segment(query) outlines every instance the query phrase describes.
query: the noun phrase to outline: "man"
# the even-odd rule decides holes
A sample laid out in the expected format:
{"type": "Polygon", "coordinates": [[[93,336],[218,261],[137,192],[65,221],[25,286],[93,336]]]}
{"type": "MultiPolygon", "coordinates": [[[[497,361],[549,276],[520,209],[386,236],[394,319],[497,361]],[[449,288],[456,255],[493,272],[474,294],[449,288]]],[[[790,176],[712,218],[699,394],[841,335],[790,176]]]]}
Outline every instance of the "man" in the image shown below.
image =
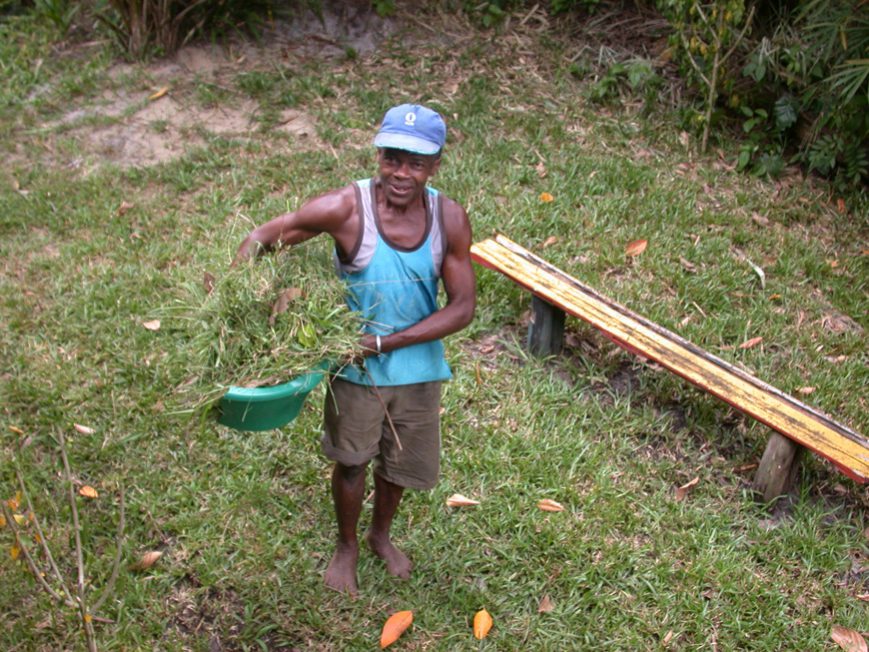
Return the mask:
{"type": "Polygon", "coordinates": [[[389,109],[373,142],[377,148],[378,176],[331,191],[253,230],[239,247],[235,262],[280,246],[294,245],[324,232],[334,239],[338,270],[348,287],[348,304],[367,320],[361,343],[364,358],[360,365],[349,365],[331,379],[324,410],[323,451],[335,464],[332,476],[332,491],[338,527],[338,544],[324,576],[327,587],[356,594],[358,553],[357,524],[363,503],[367,462],[374,460],[374,511],[365,539],[373,552],[384,561],[390,575],[409,578],[412,563],[390,540],[390,528],[405,488],[428,489],[435,485],[439,467],[439,418],[441,382],[451,377],[440,339],[469,325],[475,310],[475,278],[470,258],[471,228],[464,208],[426,185],[438,170],[447,130],[441,115],[423,106],[406,104],[389,109]],[[442,308],[437,305],[438,280],[442,281],[448,299],[442,308]]]}

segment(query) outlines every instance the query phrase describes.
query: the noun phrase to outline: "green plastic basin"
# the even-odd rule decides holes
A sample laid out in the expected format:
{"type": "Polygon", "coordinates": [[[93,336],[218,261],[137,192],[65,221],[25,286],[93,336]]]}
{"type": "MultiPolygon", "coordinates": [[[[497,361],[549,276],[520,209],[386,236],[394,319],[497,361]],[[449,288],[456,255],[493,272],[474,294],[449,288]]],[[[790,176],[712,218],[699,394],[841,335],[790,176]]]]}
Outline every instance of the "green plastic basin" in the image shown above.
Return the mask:
{"type": "Polygon", "coordinates": [[[323,378],[329,368],[325,364],[322,369],[317,369],[297,377],[286,383],[267,387],[249,388],[231,386],[218,403],[218,422],[234,429],[246,431],[261,431],[280,427],[295,419],[302,407],[307,396],[323,378]]]}

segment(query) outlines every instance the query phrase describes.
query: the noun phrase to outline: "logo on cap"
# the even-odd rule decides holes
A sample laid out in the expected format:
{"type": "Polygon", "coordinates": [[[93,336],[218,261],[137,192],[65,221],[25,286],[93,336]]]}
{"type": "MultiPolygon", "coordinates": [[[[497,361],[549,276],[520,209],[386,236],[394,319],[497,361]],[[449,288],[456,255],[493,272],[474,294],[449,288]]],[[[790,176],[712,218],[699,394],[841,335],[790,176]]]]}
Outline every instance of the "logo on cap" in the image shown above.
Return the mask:
{"type": "Polygon", "coordinates": [[[405,117],[405,125],[413,127],[415,123],[416,119],[416,114],[412,112],[408,112],[405,117]]]}

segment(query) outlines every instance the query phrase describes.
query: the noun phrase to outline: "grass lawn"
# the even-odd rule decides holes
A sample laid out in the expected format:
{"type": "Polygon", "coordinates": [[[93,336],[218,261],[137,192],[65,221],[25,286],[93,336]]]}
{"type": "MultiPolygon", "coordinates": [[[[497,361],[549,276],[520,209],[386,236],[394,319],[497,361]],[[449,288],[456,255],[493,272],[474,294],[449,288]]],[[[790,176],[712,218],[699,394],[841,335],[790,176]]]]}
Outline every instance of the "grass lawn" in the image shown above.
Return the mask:
{"type": "MultiPolygon", "coordinates": [[[[751,468],[762,452],[769,431],[653,365],[626,354],[581,322],[568,318],[565,355],[540,361],[523,351],[530,298],[502,276],[477,268],[479,309],[473,325],[446,342],[455,379],[444,388],[442,479],[434,491],[408,494],[395,524],[396,541],[416,563],[410,581],[395,581],[369,553],[360,557],[360,597],[353,601],[321,585],[335,537],[327,465],[318,448],[323,387],[314,391],[298,419],[280,430],[246,434],[179,414],[178,398],[189,379],[184,330],[164,310],[206,272],[219,275],[250,226],[299,205],[306,198],[374,172],[373,132],[386,107],[417,100],[443,111],[450,131],[445,160],[432,184],[466,205],[478,240],[499,230],[603,293],[863,433],[869,432],[867,201],[864,195],[842,197],[792,168],[776,181],[734,172],[737,144],[725,138],[702,158],[675,125],[661,90],[630,89],[626,79],[607,80],[603,45],[543,29],[539,14],[497,36],[435,14],[401,19],[375,50],[318,52],[276,40],[190,48],[177,63],[124,64],[102,42],[52,44],[52,30],[25,18],[5,25],[0,36],[0,145],[5,160],[0,185],[0,499],[15,499],[19,468],[55,557],[71,588],[75,585],[74,534],[57,442],[65,434],[74,484],[96,487],[100,497],[78,503],[88,588],[99,592],[111,575],[122,486],[126,524],[118,582],[94,622],[97,644],[104,650],[373,650],[388,615],[409,608],[415,619],[395,650],[834,650],[833,625],[869,634],[869,525],[867,492],[820,459],[806,455],[797,490],[770,511],[751,497],[751,468]],[[493,614],[494,628],[485,641],[474,640],[470,622],[481,607],[493,614]],[[477,507],[448,508],[445,499],[455,492],[480,501],[477,507]],[[149,549],[164,553],[152,568],[131,567],[149,549]],[[638,238],[649,242],[644,254],[628,260],[624,247],[638,238]],[[563,504],[563,513],[537,510],[543,497],[563,504]],[[696,477],[699,481],[682,501],[675,490],[696,477]],[[159,331],[142,326],[159,317],[159,331]]],[[[71,609],[57,608],[27,572],[8,527],[0,532],[0,650],[84,650],[80,621],[71,609]]]]}

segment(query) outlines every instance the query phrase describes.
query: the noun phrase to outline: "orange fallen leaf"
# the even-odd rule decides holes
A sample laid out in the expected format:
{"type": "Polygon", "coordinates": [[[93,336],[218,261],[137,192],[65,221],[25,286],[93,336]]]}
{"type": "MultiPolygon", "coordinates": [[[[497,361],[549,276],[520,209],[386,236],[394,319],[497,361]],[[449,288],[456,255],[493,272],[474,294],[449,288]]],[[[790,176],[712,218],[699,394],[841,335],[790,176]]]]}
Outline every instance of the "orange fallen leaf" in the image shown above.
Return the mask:
{"type": "Polygon", "coordinates": [[[79,494],[84,497],[94,499],[98,498],[98,494],[97,490],[92,487],[88,485],[83,485],[79,490],[79,494]]]}
{"type": "Polygon", "coordinates": [[[409,610],[396,612],[389,617],[384,624],[381,635],[380,643],[381,649],[383,649],[395,642],[412,623],[413,619],[413,612],[409,610]]]}
{"type": "Polygon", "coordinates": [[[166,95],[169,91],[169,87],[167,86],[161,88],[157,91],[148,97],[148,101],[154,101],[166,95]]]}
{"type": "Polygon", "coordinates": [[[473,622],[473,632],[476,639],[481,640],[487,636],[493,624],[493,619],[486,609],[482,609],[475,614],[473,622]]]}
{"type": "Polygon", "coordinates": [[[840,214],[845,214],[847,211],[846,205],[844,199],[840,198],[838,198],[836,203],[837,205],[837,209],[840,214]]]}
{"type": "Polygon", "coordinates": [[[151,331],[158,331],[161,326],[160,320],[152,320],[141,323],[143,327],[151,331]]]}
{"type": "Polygon", "coordinates": [[[797,392],[803,395],[808,395],[814,392],[816,387],[806,386],[798,388],[797,392]]]}
{"type": "Polygon", "coordinates": [[[544,248],[548,247],[558,242],[558,237],[556,236],[550,236],[543,242],[542,247],[544,248]]]}
{"type": "Polygon", "coordinates": [[[775,293],[771,295],[770,294],[769,299],[770,301],[779,300],[782,298],[781,294],[777,293],[775,293]]]}
{"type": "Polygon", "coordinates": [[[13,425],[9,425],[8,427],[10,431],[21,436],[25,434],[23,430],[13,425]]]}
{"type": "Polygon", "coordinates": [[[26,517],[24,515],[15,513],[14,515],[13,513],[13,518],[16,524],[19,525],[25,525],[27,521],[26,517]]]}
{"type": "Polygon", "coordinates": [[[548,594],[545,594],[541,599],[538,606],[538,613],[548,613],[554,610],[555,606],[548,594]]]}
{"type": "Polygon", "coordinates": [[[10,556],[12,560],[16,560],[19,558],[21,550],[19,546],[17,544],[13,544],[10,550],[10,556]]]}
{"type": "Polygon", "coordinates": [[[456,493],[447,498],[446,503],[447,507],[462,507],[479,505],[481,502],[465,497],[464,495],[456,493]]]}
{"type": "Polygon", "coordinates": [[[695,477],[694,479],[683,485],[678,488],[675,493],[675,500],[680,501],[684,500],[693,487],[699,484],[699,477],[695,477]]]}
{"type": "Polygon", "coordinates": [[[145,570],[153,566],[163,555],[163,551],[147,551],[139,558],[140,559],[131,566],[132,570],[145,570]]]}
{"type": "Polygon", "coordinates": [[[6,500],[6,504],[10,510],[15,511],[19,508],[21,502],[22,496],[21,492],[17,491],[14,497],[10,498],[6,500]]]}
{"type": "Polygon", "coordinates": [[[838,259],[831,259],[827,261],[830,267],[835,269],[839,266],[839,262],[838,259]]]}
{"type": "Polygon", "coordinates": [[[75,430],[81,434],[88,435],[94,434],[96,432],[93,428],[80,424],[74,422],[73,426],[75,430]]]}
{"type": "Polygon", "coordinates": [[[763,341],[763,336],[757,336],[746,341],[739,345],[739,349],[747,349],[752,348],[763,341]]]}
{"type": "Polygon", "coordinates": [[[549,203],[553,201],[554,201],[554,196],[551,194],[547,192],[542,192],[539,196],[540,201],[545,203],[549,203]]]}
{"type": "Polygon", "coordinates": [[[627,246],[625,250],[626,255],[630,257],[635,257],[643,253],[646,249],[648,244],[647,240],[642,239],[630,242],[627,246]]]}
{"type": "Polygon", "coordinates": [[[564,506],[557,502],[553,500],[549,499],[541,499],[537,504],[538,508],[543,511],[556,512],[561,512],[565,510],[564,506]]]}
{"type": "Polygon", "coordinates": [[[854,630],[837,625],[833,625],[831,631],[830,638],[846,652],[867,652],[867,643],[861,634],[854,630]]]}

